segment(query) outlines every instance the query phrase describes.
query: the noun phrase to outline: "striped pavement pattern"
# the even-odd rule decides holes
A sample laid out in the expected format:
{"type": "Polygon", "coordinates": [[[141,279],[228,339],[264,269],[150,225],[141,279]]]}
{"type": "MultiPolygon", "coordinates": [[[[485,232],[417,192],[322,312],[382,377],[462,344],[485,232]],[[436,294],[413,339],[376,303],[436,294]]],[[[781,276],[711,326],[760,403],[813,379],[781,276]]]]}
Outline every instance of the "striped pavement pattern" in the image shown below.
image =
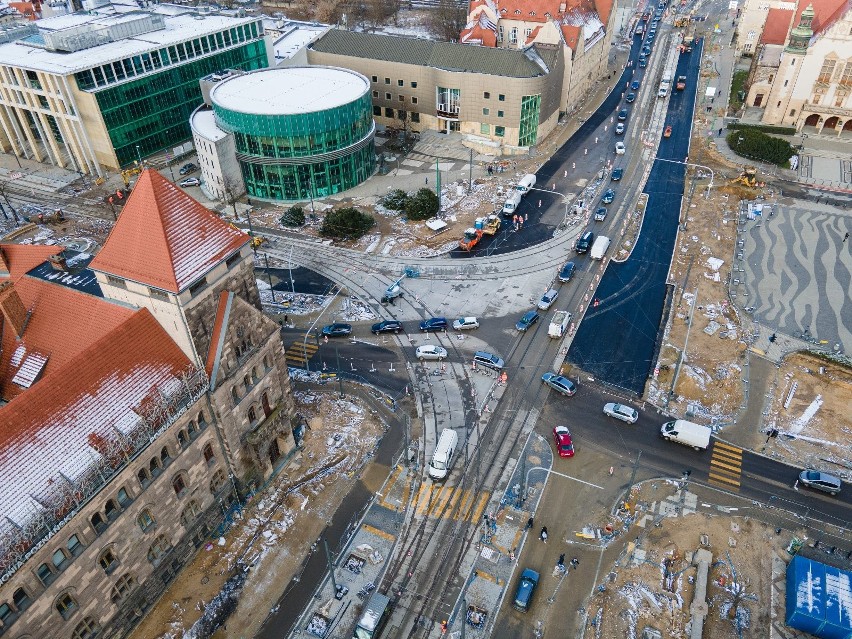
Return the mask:
{"type": "Polygon", "coordinates": [[[715,441],[712,450],[709,474],[709,482],[730,489],[739,490],[742,468],[742,448],[715,441]]]}

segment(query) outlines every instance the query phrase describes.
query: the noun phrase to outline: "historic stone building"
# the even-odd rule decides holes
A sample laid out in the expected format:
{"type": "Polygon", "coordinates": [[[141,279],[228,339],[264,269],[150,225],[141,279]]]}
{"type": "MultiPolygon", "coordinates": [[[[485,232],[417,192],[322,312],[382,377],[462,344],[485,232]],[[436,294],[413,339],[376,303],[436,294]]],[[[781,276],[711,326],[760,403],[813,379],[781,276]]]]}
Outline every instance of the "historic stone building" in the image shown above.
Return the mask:
{"type": "Polygon", "coordinates": [[[802,1],[790,8],[772,8],[768,10],[766,22],[750,69],[746,107],[763,109],[760,119],[765,124],[792,126],[804,134],[852,137],[852,23],[852,10],[847,3],[839,0],[820,0],[814,3],[802,1]]]}
{"type": "Polygon", "coordinates": [[[261,313],[248,235],[227,225],[156,172],[143,172],[108,240],[94,259],[56,247],[0,245],[0,320],[3,329],[0,362],[0,498],[5,516],[0,524],[0,635],[16,639],[125,637],[235,503],[283,464],[294,445],[292,433],[293,405],[278,326],[261,313]]]}

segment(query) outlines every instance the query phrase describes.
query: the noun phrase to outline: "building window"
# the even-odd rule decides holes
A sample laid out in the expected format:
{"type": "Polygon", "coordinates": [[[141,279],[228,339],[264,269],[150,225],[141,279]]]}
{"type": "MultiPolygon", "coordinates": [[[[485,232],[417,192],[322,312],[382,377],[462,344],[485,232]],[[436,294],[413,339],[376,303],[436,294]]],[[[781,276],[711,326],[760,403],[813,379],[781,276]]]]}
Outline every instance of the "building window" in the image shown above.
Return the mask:
{"type": "Polygon", "coordinates": [[[31,600],[27,592],[22,588],[18,588],[13,595],[13,603],[18,611],[22,611],[29,607],[31,600]]]}
{"type": "Polygon", "coordinates": [[[131,503],[132,501],[126,489],[121,487],[118,492],[117,498],[119,503],[121,507],[125,507],[131,503]]]}
{"type": "Polygon", "coordinates": [[[790,114],[789,113],[790,117],[796,116],[795,115],[796,111],[795,109],[791,109],[790,114]]]}
{"type": "Polygon", "coordinates": [[[3,624],[3,628],[8,627],[9,623],[9,618],[12,617],[13,612],[11,608],[8,603],[0,604],[0,620],[3,624]]]}
{"type": "Polygon", "coordinates": [[[95,513],[91,518],[91,524],[95,531],[98,536],[107,529],[108,525],[100,513],[95,513]]]}
{"type": "Polygon", "coordinates": [[[498,94],[498,100],[502,102],[503,101],[505,101],[505,95],[503,94],[498,94]]]}
{"type": "Polygon", "coordinates": [[[482,113],[483,111],[483,115],[487,115],[486,116],[490,114],[490,109],[488,108],[483,108],[482,113]]]}
{"type": "Polygon", "coordinates": [[[399,87],[403,87],[404,85],[404,81],[400,79],[397,82],[399,87]]]}
{"type": "Polygon", "coordinates": [[[210,465],[215,462],[215,456],[213,450],[212,445],[208,443],[203,450],[203,454],[206,464],[210,465]]]}
{"type": "Polygon", "coordinates": [[[392,100],[392,94],[388,92],[386,92],[385,95],[385,99],[388,100],[392,100]]]}
{"type": "Polygon", "coordinates": [[[852,61],[845,63],[844,71],[842,75],[839,80],[840,85],[847,87],[852,87],[852,61]]]}
{"type": "Polygon", "coordinates": [[[45,587],[49,585],[53,580],[55,575],[54,574],[47,563],[43,563],[37,568],[36,574],[39,579],[45,587]]]}
{"type": "Polygon", "coordinates": [[[196,520],[200,514],[201,510],[197,500],[192,500],[183,510],[181,514],[181,522],[184,527],[188,528],[192,522],[196,520]]]}
{"type": "Polygon", "coordinates": [[[385,108],[384,113],[385,117],[389,118],[393,118],[394,116],[394,109],[390,108],[385,108]]]}
{"type": "Polygon", "coordinates": [[[483,135],[490,135],[490,125],[486,123],[481,123],[480,126],[480,133],[483,135]]]}
{"type": "Polygon", "coordinates": [[[68,558],[62,549],[58,549],[53,553],[52,557],[52,561],[57,570],[62,570],[67,564],[68,558]]]}
{"type": "Polygon", "coordinates": [[[378,81],[378,77],[375,75],[373,75],[372,78],[371,77],[373,83],[377,83],[378,81]]]}
{"type": "Polygon", "coordinates": [[[502,42],[504,39],[504,28],[501,24],[498,27],[498,41],[502,42]]]}
{"type": "Polygon", "coordinates": [[[810,102],[815,105],[819,105],[820,103],[821,96],[819,95],[814,95],[812,101],[810,102]]]}
{"type": "Polygon", "coordinates": [[[398,97],[398,101],[403,102],[405,102],[405,96],[403,95],[399,95],[398,97]]]}
{"type": "Polygon", "coordinates": [[[184,473],[180,473],[173,479],[172,484],[175,493],[179,498],[185,495],[187,491],[186,479],[184,473]]]}
{"type": "Polygon", "coordinates": [[[845,100],[845,96],[843,95],[838,95],[835,100],[835,107],[841,108],[842,107],[845,100]]]}
{"type": "Polygon", "coordinates": [[[415,88],[416,89],[418,84],[417,81],[412,81],[410,84],[411,88],[415,88]]]}
{"type": "Polygon", "coordinates": [[[126,283],[124,279],[116,277],[111,275],[107,275],[107,283],[118,288],[126,289],[126,283]]]}
{"type": "MultiPolygon", "coordinates": [[[[240,398],[236,386],[231,386],[231,398],[234,405],[235,406],[239,404],[240,398]]],[[[380,107],[374,107],[374,113],[376,109],[380,107]]]]}
{"type": "Polygon", "coordinates": [[[165,292],[158,289],[152,288],[149,287],[149,295],[154,298],[156,298],[165,301],[169,301],[169,295],[165,292]]]}
{"type": "Polygon", "coordinates": [[[830,83],[837,61],[833,59],[826,59],[824,61],[818,77],[817,82],[821,83],[826,84],[830,83]]]}
{"type": "Polygon", "coordinates": [[[527,40],[530,36],[532,32],[532,29],[530,28],[526,28],[525,31],[525,36],[527,40]]]}
{"type": "Polygon", "coordinates": [[[386,85],[390,85],[390,78],[385,77],[384,81],[386,85]]]}
{"type": "Polygon", "coordinates": [[[417,104],[418,102],[418,98],[416,97],[412,97],[411,100],[412,104],[417,104]]]}
{"type": "Polygon", "coordinates": [[[167,466],[171,461],[171,456],[169,451],[168,446],[164,446],[161,450],[160,456],[160,460],[163,467],[167,466]]]}
{"type": "Polygon", "coordinates": [[[100,632],[100,627],[94,620],[89,617],[87,617],[77,625],[72,635],[72,639],[94,639],[100,632]]]}
{"type": "Polygon", "coordinates": [[[498,110],[498,114],[497,114],[499,118],[505,117],[504,116],[504,111],[500,110],[498,110]]]}
{"type": "Polygon", "coordinates": [[[517,43],[517,29],[518,28],[514,27],[510,29],[509,36],[509,41],[512,45],[513,44],[517,43]]]}
{"type": "Polygon", "coordinates": [[[103,551],[99,559],[99,564],[106,574],[111,574],[118,565],[118,561],[112,549],[108,548],[103,551]]]}
{"type": "Polygon", "coordinates": [[[113,521],[117,518],[120,511],[117,504],[114,500],[111,499],[107,501],[105,508],[105,513],[108,521],[113,521]]]}
{"type": "Polygon", "coordinates": [[[490,99],[490,92],[484,92],[483,96],[485,100],[486,99],[490,99]]]}
{"type": "Polygon", "coordinates": [[[134,582],[133,578],[129,574],[125,574],[118,579],[111,591],[111,600],[113,603],[117,603],[133,588],[134,582]]]}
{"type": "Polygon", "coordinates": [[[190,287],[189,292],[191,297],[194,297],[200,292],[207,286],[206,278],[202,278],[199,282],[190,287]]]}
{"type": "Polygon", "coordinates": [[[216,472],[210,482],[210,490],[214,495],[221,490],[224,485],[226,480],[224,472],[222,469],[216,470],[216,472]]]}
{"type": "Polygon", "coordinates": [[[494,132],[495,136],[500,137],[504,137],[505,133],[505,128],[502,126],[495,126],[495,130],[494,132]]]}
{"type": "Polygon", "coordinates": [[[55,603],[55,608],[62,618],[67,620],[78,607],[76,602],[69,593],[64,593],[58,597],[55,603]]]}
{"type": "Polygon", "coordinates": [[[180,448],[185,448],[189,445],[189,441],[186,434],[183,430],[179,430],[177,434],[177,440],[180,448]]]}
{"type": "Polygon", "coordinates": [[[373,97],[374,99],[378,99],[379,97],[379,92],[376,90],[375,90],[371,93],[373,93],[373,97]]]}
{"type": "Polygon", "coordinates": [[[150,484],[150,477],[147,470],[144,468],[142,468],[138,471],[137,476],[138,480],[143,490],[150,484]]]}
{"type": "Polygon", "coordinates": [[[161,471],[161,467],[159,458],[155,456],[150,460],[149,465],[149,471],[152,478],[158,477],[161,471]]]}
{"type": "Polygon", "coordinates": [[[419,112],[412,112],[411,115],[411,122],[415,123],[419,123],[420,121],[419,112]]]}
{"type": "Polygon", "coordinates": [[[170,546],[163,535],[161,535],[156,538],[154,542],[150,547],[147,554],[147,560],[155,566],[159,565],[163,558],[170,549],[170,546]]]}
{"type": "Polygon", "coordinates": [[[248,413],[248,418],[251,425],[255,424],[257,420],[255,408],[253,406],[249,408],[248,413]]]}
{"type": "Polygon", "coordinates": [[[69,537],[66,543],[66,547],[71,554],[72,557],[76,557],[84,550],[84,546],[80,541],[78,535],[74,534],[69,537]]]}
{"type": "Polygon", "coordinates": [[[156,522],[152,515],[151,516],[150,510],[146,508],[141,511],[136,520],[141,530],[146,531],[150,529],[156,522]]]}
{"type": "Polygon", "coordinates": [[[382,113],[381,107],[373,105],[373,115],[376,116],[381,116],[381,111],[382,113]]]}
{"type": "Polygon", "coordinates": [[[199,432],[193,420],[190,420],[187,426],[187,430],[188,434],[190,440],[194,440],[198,436],[199,432]]]}

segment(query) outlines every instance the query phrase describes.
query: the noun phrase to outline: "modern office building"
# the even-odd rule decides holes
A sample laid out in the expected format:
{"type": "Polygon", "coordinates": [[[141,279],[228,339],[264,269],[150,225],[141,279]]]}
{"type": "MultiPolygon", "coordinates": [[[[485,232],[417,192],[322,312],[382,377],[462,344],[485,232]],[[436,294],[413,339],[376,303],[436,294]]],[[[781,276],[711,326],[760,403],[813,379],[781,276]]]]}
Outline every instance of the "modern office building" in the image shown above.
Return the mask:
{"type": "Polygon", "coordinates": [[[209,93],[212,110],[200,109],[193,114],[191,122],[202,170],[208,167],[211,173],[210,193],[216,190],[217,180],[224,179],[234,161],[229,155],[233,149],[246,193],[252,197],[275,200],[301,200],[335,194],[356,186],[371,176],[375,168],[374,125],[369,80],[362,75],[346,69],[311,66],[307,67],[282,67],[229,76],[218,83],[209,93]]]}
{"type": "Polygon", "coordinates": [[[199,79],[221,68],[252,70],[268,66],[268,55],[260,17],[239,17],[237,12],[215,12],[172,5],[159,5],[146,9],[117,3],[104,5],[84,12],[50,18],[36,22],[38,32],[16,41],[0,45],[0,148],[6,152],[87,173],[102,174],[104,168],[114,170],[154,153],[170,150],[191,137],[188,118],[201,101],[199,79]]]}
{"type": "Polygon", "coordinates": [[[482,153],[501,154],[525,153],[556,126],[562,102],[564,61],[563,49],[556,45],[535,44],[523,49],[491,48],[474,45],[432,41],[410,37],[381,35],[331,29],[307,48],[310,63],[352,69],[370,79],[373,116],[379,124],[416,131],[431,129],[446,133],[461,132],[466,145],[482,153]]]}
{"type": "Polygon", "coordinates": [[[126,637],[232,508],[284,464],[293,448],[294,407],[278,324],[261,313],[249,236],[225,223],[153,170],[143,172],[107,240],[96,256],[68,253],[58,246],[0,245],[0,507],[0,635],[11,638],[80,639],[126,637]]]}

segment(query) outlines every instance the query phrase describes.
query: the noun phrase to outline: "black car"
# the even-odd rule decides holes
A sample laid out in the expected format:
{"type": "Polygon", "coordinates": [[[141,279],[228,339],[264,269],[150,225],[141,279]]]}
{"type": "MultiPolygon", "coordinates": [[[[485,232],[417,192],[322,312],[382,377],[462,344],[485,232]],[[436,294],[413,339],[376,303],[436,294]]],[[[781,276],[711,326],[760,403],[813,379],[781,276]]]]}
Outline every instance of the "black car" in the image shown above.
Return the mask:
{"type": "Polygon", "coordinates": [[[575,251],[578,253],[587,253],[591,246],[593,242],[595,237],[593,232],[589,231],[580,236],[575,245],[575,251]]]}
{"type": "Polygon", "coordinates": [[[615,168],[612,172],[611,176],[611,180],[614,181],[619,181],[621,180],[623,176],[624,170],[623,168],[615,168]]]}
{"type": "Polygon", "coordinates": [[[434,317],[422,321],[419,326],[420,330],[425,332],[432,331],[446,331],[448,327],[448,323],[445,317],[434,317]]]}
{"type": "Polygon", "coordinates": [[[627,109],[623,109],[619,111],[617,118],[620,121],[624,121],[627,119],[628,115],[628,111],[627,109]]]}
{"type": "Polygon", "coordinates": [[[559,272],[558,277],[559,281],[564,283],[569,281],[573,276],[576,269],[575,263],[573,261],[569,261],[563,266],[559,272]]]}
{"type": "Polygon", "coordinates": [[[644,58],[640,58],[639,65],[640,68],[645,68],[647,65],[646,59],[644,58]]]}
{"type": "Polygon", "coordinates": [[[608,211],[606,207],[599,207],[596,211],[594,215],[594,221],[605,221],[608,211]]]}
{"type": "Polygon", "coordinates": [[[631,103],[635,101],[636,97],[636,93],[631,92],[626,95],[625,100],[627,103],[631,103]]]}
{"type": "Polygon", "coordinates": [[[322,328],[322,335],[331,337],[338,336],[343,336],[351,334],[352,330],[351,324],[343,323],[333,323],[322,328]]]}
{"type": "Polygon", "coordinates": [[[386,320],[372,325],[371,330],[376,335],[389,332],[397,333],[401,332],[403,328],[401,322],[396,320],[386,320]]]}
{"type": "Polygon", "coordinates": [[[525,331],[531,326],[538,321],[539,317],[540,317],[537,311],[531,310],[524,314],[516,324],[516,329],[521,332],[525,331]]]}
{"type": "Polygon", "coordinates": [[[615,195],[615,191],[612,189],[607,189],[603,195],[601,201],[601,203],[605,204],[609,204],[613,202],[615,195]]]}
{"type": "Polygon", "coordinates": [[[195,164],[191,163],[183,165],[179,171],[179,175],[186,175],[194,171],[198,168],[195,164]]]}
{"type": "Polygon", "coordinates": [[[646,56],[650,55],[651,51],[651,50],[650,46],[646,46],[648,45],[644,46],[642,50],[642,54],[646,56]]]}

